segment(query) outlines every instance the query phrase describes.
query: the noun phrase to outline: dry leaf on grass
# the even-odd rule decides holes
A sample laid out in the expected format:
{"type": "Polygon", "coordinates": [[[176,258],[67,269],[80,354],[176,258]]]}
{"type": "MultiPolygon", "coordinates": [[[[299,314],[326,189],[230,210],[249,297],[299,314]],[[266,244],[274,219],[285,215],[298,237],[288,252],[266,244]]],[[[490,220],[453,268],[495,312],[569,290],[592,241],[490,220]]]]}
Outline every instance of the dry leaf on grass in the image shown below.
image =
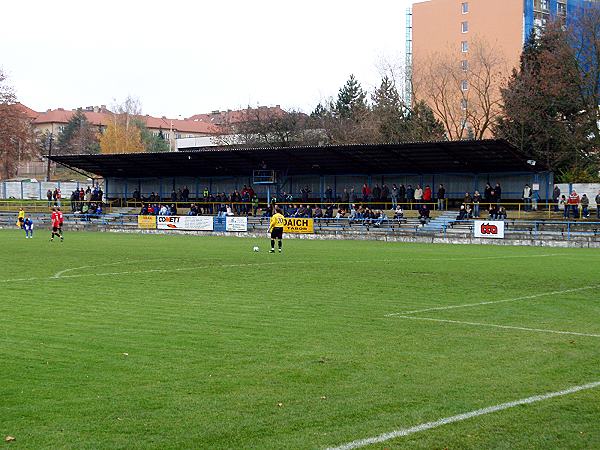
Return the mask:
{"type": "Polygon", "coordinates": [[[12,442],[16,440],[16,438],[12,436],[8,435],[5,438],[5,442],[12,442]]]}

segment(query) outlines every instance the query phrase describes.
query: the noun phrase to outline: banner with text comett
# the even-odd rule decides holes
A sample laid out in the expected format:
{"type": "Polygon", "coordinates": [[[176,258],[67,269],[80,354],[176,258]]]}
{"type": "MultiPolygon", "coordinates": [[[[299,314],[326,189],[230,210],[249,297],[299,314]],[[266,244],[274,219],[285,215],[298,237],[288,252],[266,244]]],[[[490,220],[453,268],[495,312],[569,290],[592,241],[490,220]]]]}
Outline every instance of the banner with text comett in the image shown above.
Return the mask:
{"type": "Polygon", "coordinates": [[[203,231],[213,231],[213,217],[209,216],[157,216],[157,228],[165,230],[180,230],[203,231]]]}
{"type": "Polygon", "coordinates": [[[157,227],[156,216],[150,215],[138,215],[138,228],[141,229],[156,229],[157,227]]]}
{"type": "Polygon", "coordinates": [[[474,238],[485,238],[504,239],[504,221],[474,221],[474,238]]]}
{"type": "Polygon", "coordinates": [[[311,218],[284,218],[284,233],[314,233],[314,220],[311,218]]]}

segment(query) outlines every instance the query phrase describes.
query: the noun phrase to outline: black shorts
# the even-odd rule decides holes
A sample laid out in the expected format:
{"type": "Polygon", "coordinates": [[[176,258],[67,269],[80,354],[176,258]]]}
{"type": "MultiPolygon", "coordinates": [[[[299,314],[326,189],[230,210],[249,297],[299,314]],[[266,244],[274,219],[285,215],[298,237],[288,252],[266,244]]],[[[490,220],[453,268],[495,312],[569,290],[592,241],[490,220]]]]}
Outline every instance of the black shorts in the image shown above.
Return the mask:
{"type": "Polygon", "coordinates": [[[52,229],[52,230],[55,234],[59,229],[59,227],[53,226],[52,229]]]}
{"type": "Polygon", "coordinates": [[[282,239],[283,235],[283,227],[276,227],[272,229],[271,234],[271,239],[282,239]]]}

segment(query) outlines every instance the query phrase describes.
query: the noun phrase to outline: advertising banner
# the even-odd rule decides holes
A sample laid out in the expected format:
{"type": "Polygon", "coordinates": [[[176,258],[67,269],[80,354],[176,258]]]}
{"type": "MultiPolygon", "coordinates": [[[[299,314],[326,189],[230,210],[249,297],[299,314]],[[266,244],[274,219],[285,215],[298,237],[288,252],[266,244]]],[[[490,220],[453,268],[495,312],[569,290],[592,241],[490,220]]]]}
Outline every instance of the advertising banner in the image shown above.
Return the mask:
{"type": "Polygon", "coordinates": [[[248,224],[247,217],[226,217],[226,231],[231,232],[246,232],[248,229],[248,224]]]}
{"type": "Polygon", "coordinates": [[[226,218],[224,217],[215,217],[213,218],[214,222],[213,221],[214,225],[213,231],[219,232],[223,232],[226,231],[226,218]]]}
{"type": "Polygon", "coordinates": [[[284,233],[314,233],[314,220],[311,218],[284,218],[284,233]]]}
{"type": "Polygon", "coordinates": [[[474,237],[479,238],[489,238],[504,239],[504,221],[474,221],[474,237]]]}
{"type": "Polygon", "coordinates": [[[204,231],[213,231],[213,218],[209,216],[157,216],[157,228],[162,229],[204,231]]]}
{"type": "Polygon", "coordinates": [[[157,229],[156,216],[150,215],[138,215],[138,228],[143,229],[157,229]]]}

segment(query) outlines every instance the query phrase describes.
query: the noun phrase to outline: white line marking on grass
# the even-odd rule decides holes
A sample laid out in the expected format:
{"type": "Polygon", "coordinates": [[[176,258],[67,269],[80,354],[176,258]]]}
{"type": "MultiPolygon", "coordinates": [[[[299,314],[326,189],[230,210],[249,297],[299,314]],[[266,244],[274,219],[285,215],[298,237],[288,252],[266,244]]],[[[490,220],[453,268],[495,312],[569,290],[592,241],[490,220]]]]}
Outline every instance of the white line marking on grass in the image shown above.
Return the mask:
{"type": "Polygon", "coordinates": [[[72,268],[65,269],[54,274],[51,278],[59,278],[63,277],[63,274],[74,271],[78,270],[91,268],[112,266],[125,264],[128,263],[146,263],[156,261],[163,261],[159,259],[155,259],[153,260],[125,260],[108,263],[103,263],[72,268]]]}
{"type": "Polygon", "coordinates": [[[595,334],[576,332],[533,328],[513,326],[474,322],[432,318],[411,316],[395,316],[398,318],[414,320],[430,321],[435,322],[467,325],[485,327],[489,327],[513,330],[547,333],[569,335],[592,337],[600,338],[600,334],[595,334]]]}
{"type": "MultiPolygon", "coordinates": [[[[288,263],[293,264],[315,264],[314,260],[309,261],[281,261],[277,263],[259,263],[245,264],[197,266],[185,268],[169,269],[154,269],[139,271],[132,271],[101,273],[91,273],[71,275],[63,275],[70,271],[100,266],[121,264],[122,263],[99,264],[92,266],[84,266],[76,268],[67,269],[59,272],[50,277],[37,277],[8,279],[0,280],[0,283],[20,282],[29,281],[44,281],[58,279],[74,278],[96,276],[124,275],[133,274],[161,272],[174,272],[219,267],[225,268],[230,267],[240,267],[282,264],[288,263]]],[[[444,258],[424,258],[423,263],[431,261],[453,261],[476,260],[501,259],[524,258],[532,258],[554,256],[561,256],[562,254],[515,255],[482,257],[444,258]]],[[[331,260],[322,262],[323,264],[356,263],[368,263],[373,262],[370,260],[331,260]]],[[[378,260],[381,262],[390,262],[413,261],[414,259],[399,258],[397,259],[390,259],[378,260]]],[[[401,315],[407,313],[397,313],[401,315]]],[[[148,262],[147,259],[142,262],[148,262]]]]}
{"type": "Polygon", "coordinates": [[[569,293],[600,288],[600,283],[599,285],[595,285],[569,289],[558,291],[551,291],[519,297],[507,299],[474,303],[444,306],[427,308],[396,313],[391,313],[384,315],[387,317],[398,316],[433,311],[448,310],[452,309],[472,307],[486,305],[520,301],[534,299],[542,297],[569,293]]]}
{"type": "Polygon", "coordinates": [[[328,448],[328,450],[350,450],[384,442],[395,438],[402,437],[439,427],[444,425],[462,421],[472,418],[481,416],[512,408],[517,406],[526,405],[550,399],[600,387],[600,381],[573,387],[563,390],[534,396],[468,412],[430,422],[408,428],[400,429],[373,437],[354,441],[335,447],[328,448]]]}

